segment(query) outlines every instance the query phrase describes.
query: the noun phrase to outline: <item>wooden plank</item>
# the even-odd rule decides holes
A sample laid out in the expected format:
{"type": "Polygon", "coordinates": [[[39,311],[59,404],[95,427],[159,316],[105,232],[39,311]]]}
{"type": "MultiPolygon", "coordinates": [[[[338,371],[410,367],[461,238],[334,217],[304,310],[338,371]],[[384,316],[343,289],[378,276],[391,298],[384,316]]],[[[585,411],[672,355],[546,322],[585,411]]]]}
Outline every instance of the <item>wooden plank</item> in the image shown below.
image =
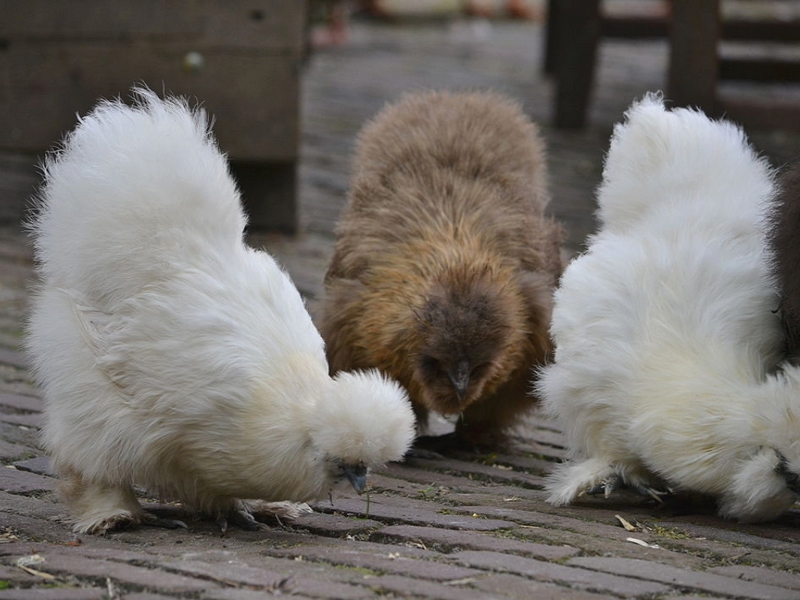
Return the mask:
{"type": "MultiPolygon", "coordinates": [[[[790,20],[786,21],[774,19],[724,19],[721,23],[721,38],[725,40],[783,42],[800,42],[800,20],[790,20]]],[[[670,29],[669,18],[656,16],[607,16],[602,19],[602,37],[629,39],[640,39],[668,37],[670,29]]]]}
{"type": "Polygon", "coordinates": [[[718,73],[718,60],[717,49],[720,33],[719,6],[720,0],[673,0],[673,15],[670,36],[670,62],[667,87],[669,99],[677,106],[689,106],[698,107],[710,114],[715,114],[715,102],[718,73]]]}
{"type": "Polygon", "coordinates": [[[293,234],[297,231],[299,223],[298,205],[295,200],[297,185],[297,170],[296,163],[272,163],[241,161],[233,160],[231,164],[231,171],[241,191],[248,217],[248,231],[255,232],[269,230],[293,234]]]}
{"type": "Polygon", "coordinates": [[[796,61],[766,58],[724,58],[720,60],[719,78],[723,80],[733,80],[763,82],[779,82],[783,83],[800,82],[800,62],[796,61]]]}
{"type": "Polygon", "coordinates": [[[306,17],[306,3],[289,0],[102,0],[0,0],[0,36],[10,44],[20,40],[114,40],[118,41],[151,39],[176,41],[181,40],[202,42],[206,47],[218,45],[230,48],[239,47],[297,51],[303,46],[306,17]]]}
{"type": "Polygon", "coordinates": [[[203,0],[199,5],[204,18],[203,40],[207,46],[243,47],[287,50],[294,54],[304,50],[307,21],[307,2],[295,0],[203,0]]]}
{"type": "Polygon", "coordinates": [[[800,134],[800,106],[795,102],[778,99],[759,100],[751,99],[743,99],[725,95],[718,98],[719,110],[726,118],[738,123],[747,129],[783,130],[800,134]]]}
{"type": "Polygon", "coordinates": [[[800,42],[800,20],[795,19],[785,20],[775,19],[726,19],[722,21],[722,38],[726,40],[764,41],[773,42],[800,42]]]}
{"type": "Polygon", "coordinates": [[[63,43],[33,43],[17,44],[4,53],[0,68],[5,67],[5,77],[0,82],[0,89],[14,90],[14,94],[0,93],[0,148],[38,152],[50,146],[76,123],[76,114],[88,111],[100,97],[128,96],[132,84],[143,82],[153,89],[197,98],[216,119],[215,132],[222,148],[234,158],[246,160],[289,161],[296,159],[299,142],[299,74],[301,57],[238,52],[178,44],[125,44],[94,42],[81,44],[63,43]],[[199,51],[205,61],[202,69],[193,72],[184,68],[185,54],[191,50],[199,51]]]}
{"type": "Polygon", "coordinates": [[[656,38],[665,37],[669,34],[669,22],[667,18],[656,16],[634,16],[630,17],[622,16],[609,16],[602,19],[601,35],[604,37],[634,39],[656,38]]]}
{"type": "Polygon", "coordinates": [[[202,30],[202,19],[195,0],[169,1],[157,0],[104,0],[100,2],[93,0],[0,0],[0,35],[13,40],[18,39],[42,38],[51,39],[64,38],[117,39],[128,36],[173,35],[200,34],[202,30]]]}

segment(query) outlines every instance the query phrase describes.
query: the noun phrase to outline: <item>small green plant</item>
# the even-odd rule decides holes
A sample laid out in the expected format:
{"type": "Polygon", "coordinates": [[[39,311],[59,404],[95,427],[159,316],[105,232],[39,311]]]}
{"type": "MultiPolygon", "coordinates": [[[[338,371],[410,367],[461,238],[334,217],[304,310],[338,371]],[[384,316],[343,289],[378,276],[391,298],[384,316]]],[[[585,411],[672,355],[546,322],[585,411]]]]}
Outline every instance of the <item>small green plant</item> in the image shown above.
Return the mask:
{"type": "Polygon", "coordinates": [[[436,486],[430,485],[417,491],[417,493],[424,499],[434,498],[436,494],[436,486]]]}
{"type": "Polygon", "coordinates": [[[663,538],[679,540],[682,539],[691,539],[692,537],[690,534],[677,528],[669,528],[653,524],[645,525],[646,530],[653,534],[663,538]]]}

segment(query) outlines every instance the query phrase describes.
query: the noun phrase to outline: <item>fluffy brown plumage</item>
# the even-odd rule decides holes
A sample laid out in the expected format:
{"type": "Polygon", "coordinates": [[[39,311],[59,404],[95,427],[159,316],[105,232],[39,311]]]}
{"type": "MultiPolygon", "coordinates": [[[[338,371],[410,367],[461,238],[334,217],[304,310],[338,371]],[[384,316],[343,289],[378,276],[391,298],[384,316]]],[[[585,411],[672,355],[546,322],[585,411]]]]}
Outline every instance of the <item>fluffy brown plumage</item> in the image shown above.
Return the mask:
{"type": "Polygon", "coordinates": [[[362,130],[358,141],[348,202],[337,230],[337,246],[327,273],[321,327],[332,371],[376,367],[396,378],[408,391],[420,423],[426,422],[429,411],[462,415],[455,432],[460,441],[491,445],[534,401],[531,392],[532,367],[544,363],[551,349],[548,332],[552,290],[561,271],[560,248],[562,229],[544,213],[548,200],[545,150],[537,128],[515,103],[492,93],[415,93],[386,108],[362,130]]]}
{"type": "Polygon", "coordinates": [[[781,296],[780,315],[786,338],[786,351],[789,358],[796,364],[800,364],[800,277],[797,273],[800,262],[800,160],[782,175],[780,183],[780,191],[773,208],[770,241],[774,255],[773,266],[781,296]]]}

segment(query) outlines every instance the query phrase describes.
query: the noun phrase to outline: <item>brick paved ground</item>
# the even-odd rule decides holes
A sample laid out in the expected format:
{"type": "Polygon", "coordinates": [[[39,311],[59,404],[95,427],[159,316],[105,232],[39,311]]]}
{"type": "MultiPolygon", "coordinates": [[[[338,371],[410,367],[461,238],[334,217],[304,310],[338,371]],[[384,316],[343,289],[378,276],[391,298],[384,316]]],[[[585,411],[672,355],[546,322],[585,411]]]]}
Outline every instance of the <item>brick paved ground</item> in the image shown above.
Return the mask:
{"type": "MultiPolygon", "coordinates": [[[[593,498],[559,510],[544,504],[541,482],[551,463],[563,456],[561,435],[547,422],[533,417],[506,453],[485,456],[465,455],[395,464],[372,476],[369,508],[364,497],[343,497],[317,504],[314,512],[289,525],[257,533],[230,530],[224,537],[209,522],[191,522],[189,531],[133,530],[100,537],[72,535],[53,490],[55,482],[36,442],[42,405],[26,371],[19,345],[30,275],[30,253],[17,227],[0,228],[0,468],[0,599],[100,599],[153,600],[161,598],[253,599],[276,595],[316,598],[416,597],[467,600],[474,598],[521,598],[585,600],[604,598],[800,598],[800,509],[772,525],[742,526],[715,518],[712,506],[698,499],[685,499],[660,507],[628,494],[608,501],[593,498]],[[634,526],[628,532],[618,516],[634,526]]],[[[592,199],[610,126],[633,97],[662,84],[665,55],[663,43],[605,45],[590,129],[568,134],[547,128],[550,87],[539,77],[541,30],[530,24],[457,22],[402,25],[356,24],[348,46],[315,54],[305,74],[303,161],[301,169],[303,234],[293,239],[271,236],[258,238],[287,265],[313,307],[331,246],[331,228],[342,204],[353,137],[359,126],[387,100],[408,89],[437,86],[496,88],[523,100],[528,111],[543,123],[550,150],[555,212],[570,228],[569,250],[576,250],[592,227],[592,199]]],[[[29,161],[23,157],[0,156],[0,192],[9,198],[32,184],[29,161]]],[[[799,141],[778,131],[755,135],[757,143],[777,165],[800,149],[799,141]]],[[[163,513],[182,515],[177,507],[154,506],[163,513]]]]}

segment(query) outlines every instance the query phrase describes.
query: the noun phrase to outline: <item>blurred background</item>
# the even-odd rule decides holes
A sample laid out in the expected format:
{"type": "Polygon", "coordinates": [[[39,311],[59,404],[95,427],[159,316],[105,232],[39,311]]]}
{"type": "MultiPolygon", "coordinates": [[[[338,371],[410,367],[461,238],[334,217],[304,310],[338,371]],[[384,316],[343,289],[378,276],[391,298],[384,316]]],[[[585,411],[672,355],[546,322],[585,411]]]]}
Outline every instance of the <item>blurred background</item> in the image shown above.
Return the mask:
{"type": "Polygon", "coordinates": [[[434,88],[495,90],[515,98],[541,127],[548,144],[553,213],[568,229],[567,253],[578,251],[595,226],[593,191],[598,183],[611,129],[634,98],[661,89],[673,104],[695,106],[742,123],[755,144],[777,168],[800,154],[800,0],[104,0],[0,0],[0,221],[11,228],[19,223],[38,180],[37,162],[100,97],[129,97],[130,86],[142,82],[157,91],[185,95],[203,106],[215,119],[215,132],[241,186],[251,220],[251,242],[265,246],[284,263],[313,307],[332,246],[334,226],[346,198],[351,151],[359,128],[385,104],[408,91],[434,88]]]}

